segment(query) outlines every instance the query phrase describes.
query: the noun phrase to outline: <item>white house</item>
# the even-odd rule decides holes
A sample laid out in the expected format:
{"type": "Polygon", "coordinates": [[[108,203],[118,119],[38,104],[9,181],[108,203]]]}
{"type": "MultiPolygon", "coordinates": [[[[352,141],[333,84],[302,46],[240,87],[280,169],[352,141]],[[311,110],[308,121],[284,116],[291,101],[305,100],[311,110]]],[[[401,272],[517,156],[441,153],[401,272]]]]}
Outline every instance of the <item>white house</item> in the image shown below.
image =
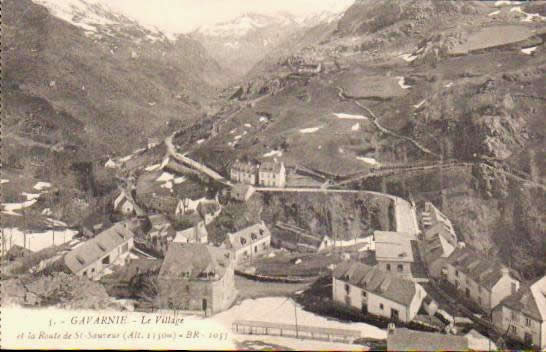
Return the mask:
{"type": "Polygon", "coordinates": [[[283,162],[265,162],[260,165],[258,171],[258,181],[261,186],[270,187],[276,187],[281,188],[285,187],[286,183],[286,169],[283,162]]]}
{"type": "Polygon", "coordinates": [[[514,277],[514,273],[491,257],[487,257],[480,253],[470,248],[456,248],[453,252],[447,259],[445,266],[446,278],[458,291],[481,306],[485,311],[489,311],[509,295],[516,293],[519,288],[520,282],[514,277]]]}
{"type": "Polygon", "coordinates": [[[426,291],[417,283],[395,274],[382,271],[377,266],[373,267],[354,261],[349,261],[338,264],[333,273],[332,289],[333,293],[333,300],[338,303],[361,311],[365,314],[371,314],[391,319],[394,321],[411,322],[417,314],[426,295],[426,291]]]}
{"type": "Polygon", "coordinates": [[[75,248],[65,255],[64,262],[68,269],[74,274],[94,279],[100,277],[103,270],[110,266],[122,256],[127,253],[133,248],[134,244],[133,240],[134,236],[127,223],[118,223],[75,248]]]}
{"type": "Polygon", "coordinates": [[[256,164],[249,162],[245,163],[238,160],[231,166],[230,175],[231,180],[241,183],[245,184],[256,185],[258,180],[258,167],[256,164]]]}
{"type": "Polygon", "coordinates": [[[516,293],[505,298],[498,306],[494,308],[493,317],[493,321],[496,327],[502,331],[506,331],[511,337],[521,341],[530,346],[534,346],[541,350],[546,349],[546,275],[529,286],[522,288],[516,293]]]}
{"type": "Polygon", "coordinates": [[[263,253],[264,252],[268,251],[271,245],[271,234],[269,230],[263,222],[252,225],[235,233],[228,233],[225,242],[225,247],[230,250],[231,250],[234,255],[234,259],[236,262],[240,262],[244,260],[250,259],[263,253]]]}

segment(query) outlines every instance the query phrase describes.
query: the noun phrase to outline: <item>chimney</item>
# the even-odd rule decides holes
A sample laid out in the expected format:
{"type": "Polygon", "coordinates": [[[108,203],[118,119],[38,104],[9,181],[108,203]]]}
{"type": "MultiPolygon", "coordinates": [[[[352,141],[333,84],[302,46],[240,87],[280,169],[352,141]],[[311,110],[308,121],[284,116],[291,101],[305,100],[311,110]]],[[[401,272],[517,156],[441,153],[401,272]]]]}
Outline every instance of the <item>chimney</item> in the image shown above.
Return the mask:
{"type": "Polygon", "coordinates": [[[508,268],[504,267],[501,269],[501,273],[503,277],[511,275],[510,274],[510,270],[508,268]]]}

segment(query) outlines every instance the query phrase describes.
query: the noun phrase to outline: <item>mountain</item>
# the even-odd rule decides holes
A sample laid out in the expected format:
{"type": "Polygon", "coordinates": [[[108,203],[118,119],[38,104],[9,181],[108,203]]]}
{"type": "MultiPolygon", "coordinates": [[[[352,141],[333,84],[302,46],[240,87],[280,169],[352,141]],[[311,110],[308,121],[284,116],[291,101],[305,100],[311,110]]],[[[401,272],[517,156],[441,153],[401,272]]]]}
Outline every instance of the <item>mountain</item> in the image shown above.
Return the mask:
{"type": "Polygon", "coordinates": [[[2,84],[3,111],[2,122],[2,176],[10,182],[2,194],[3,202],[18,202],[24,200],[21,191],[32,192],[31,181],[47,181],[57,185],[64,191],[78,194],[84,191],[86,183],[68,182],[75,174],[74,167],[89,165],[102,168],[110,156],[123,156],[146,144],[147,138],[164,136],[177,126],[190,123],[202,117],[206,105],[224,79],[223,70],[198,42],[186,36],[170,37],[156,30],[148,28],[93,1],[52,1],[6,0],[1,4],[4,15],[2,26],[3,71],[2,84]],[[23,190],[16,183],[28,185],[23,190]]]}
{"type": "Polygon", "coordinates": [[[252,13],[246,13],[232,20],[201,27],[190,33],[190,37],[200,42],[219,63],[223,67],[231,73],[234,80],[243,76],[258,62],[271,52],[276,50],[279,44],[283,43],[294,34],[318,24],[330,22],[340,14],[326,10],[303,18],[297,17],[288,13],[281,12],[274,15],[267,15],[252,13]]]}
{"type": "Polygon", "coordinates": [[[420,200],[431,200],[440,205],[453,221],[465,242],[493,255],[498,254],[505,262],[532,276],[544,274],[544,263],[532,258],[540,258],[545,248],[544,216],[546,174],[543,118],[545,110],[543,77],[546,70],[544,43],[546,36],[546,7],[543,2],[509,3],[410,0],[406,1],[376,1],[360,0],[345,11],[339,19],[300,31],[287,39],[254,66],[243,84],[223,92],[239,110],[217,116],[217,128],[208,142],[192,148],[194,157],[208,162],[215,169],[227,172],[233,160],[281,158],[286,163],[333,180],[341,180],[353,174],[371,172],[379,166],[392,167],[399,165],[441,164],[448,160],[468,163],[443,173],[436,169],[408,175],[396,171],[389,177],[376,177],[354,182],[350,186],[385,191],[420,200]]]}

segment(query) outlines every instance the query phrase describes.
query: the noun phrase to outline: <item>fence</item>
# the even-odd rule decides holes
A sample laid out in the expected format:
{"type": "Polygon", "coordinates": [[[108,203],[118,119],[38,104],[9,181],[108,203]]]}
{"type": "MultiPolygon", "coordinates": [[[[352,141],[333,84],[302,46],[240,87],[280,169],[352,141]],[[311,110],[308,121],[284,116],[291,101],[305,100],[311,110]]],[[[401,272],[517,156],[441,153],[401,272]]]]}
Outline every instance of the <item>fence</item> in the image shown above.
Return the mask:
{"type": "Polygon", "coordinates": [[[255,321],[237,320],[232,323],[232,330],[237,333],[246,334],[273,335],[312,339],[319,340],[326,340],[330,341],[336,339],[342,340],[345,342],[349,342],[361,337],[360,331],[355,330],[319,327],[279,323],[263,322],[255,321]]]}

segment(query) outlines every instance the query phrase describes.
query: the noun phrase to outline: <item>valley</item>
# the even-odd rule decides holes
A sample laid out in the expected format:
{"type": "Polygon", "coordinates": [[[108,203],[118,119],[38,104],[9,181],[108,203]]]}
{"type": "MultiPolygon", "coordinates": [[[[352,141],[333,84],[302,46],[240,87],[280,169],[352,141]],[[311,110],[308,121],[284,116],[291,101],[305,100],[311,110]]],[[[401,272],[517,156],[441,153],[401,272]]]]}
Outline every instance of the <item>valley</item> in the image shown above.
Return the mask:
{"type": "MultiPolygon", "coordinates": [[[[235,255],[233,266],[221,264],[217,272],[232,271],[234,297],[222,296],[232,310],[243,309],[250,299],[273,300],[272,296],[286,296],[305,309],[329,316],[338,311],[333,282],[323,283],[352,260],[376,269],[383,263],[376,246],[383,233],[400,233],[416,237],[399,259],[411,257],[415,280],[431,292],[443,292],[447,277],[434,278],[424,250],[431,206],[443,215],[453,237],[453,253],[471,250],[512,271],[524,288],[544,277],[546,182],[544,127],[546,2],[357,0],[349,5],[302,17],[285,13],[263,14],[248,12],[228,21],[205,25],[177,35],[146,25],[113,10],[100,1],[58,2],[47,0],[6,0],[3,49],[4,68],[3,85],[1,205],[3,274],[13,302],[23,304],[146,310],[165,305],[169,271],[192,265],[180,260],[197,255],[222,263],[220,250],[235,255]],[[108,257],[102,270],[75,269],[66,259],[118,225],[131,234],[123,238],[129,249],[114,260],[108,257]],[[243,254],[247,232],[270,239],[243,254]],[[46,297],[57,285],[64,294],[56,302],[49,302],[46,297]],[[97,295],[88,300],[78,297],[87,288],[97,295]]],[[[489,335],[482,308],[475,309],[478,319],[447,304],[441,309],[470,318],[482,334],[489,335]]],[[[430,320],[407,321],[401,326],[430,331],[452,325],[436,322],[438,314],[430,314],[430,320]]],[[[217,307],[188,299],[181,303],[182,310],[206,312],[217,307]]],[[[368,310],[339,315],[361,320],[368,310]]],[[[385,328],[387,321],[364,318],[367,323],[385,328]]],[[[372,346],[373,334],[358,346],[372,346]]]]}

